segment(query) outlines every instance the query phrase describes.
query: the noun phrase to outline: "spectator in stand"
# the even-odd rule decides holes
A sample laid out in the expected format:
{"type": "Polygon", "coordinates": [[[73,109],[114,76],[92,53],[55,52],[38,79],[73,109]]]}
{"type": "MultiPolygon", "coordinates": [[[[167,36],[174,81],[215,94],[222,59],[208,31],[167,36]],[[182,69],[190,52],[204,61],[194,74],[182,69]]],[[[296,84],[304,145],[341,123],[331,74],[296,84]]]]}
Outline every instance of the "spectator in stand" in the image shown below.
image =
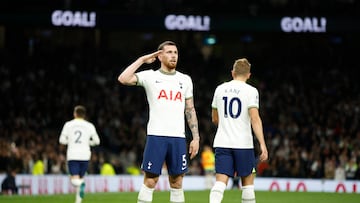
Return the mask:
{"type": "Polygon", "coordinates": [[[345,169],[346,179],[349,180],[354,180],[356,178],[356,174],[357,172],[359,167],[358,166],[356,161],[356,157],[351,157],[345,165],[345,169]]]}
{"type": "Polygon", "coordinates": [[[32,169],[32,175],[44,175],[45,173],[45,168],[44,163],[42,159],[42,155],[40,154],[35,154],[35,162],[32,169]]]}
{"type": "Polygon", "coordinates": [[[339,181],[343,181],[346,180],[346,177],[344,165],[340,163],[336,168],[335,171],[334,179],[339,181]]]}
{"type": "Polygon", "coordinates": [[[9,195],[18,194],[18,188],[16,182],[16,171],[15,169],[11,169],[7,172],[6,176],[2,182],[1,187],[1,193],[4,195],[9,195]]]}
{"type": "Polygon", "coordinates": [[[215,155],[212,149],[209,145],[205,145],[203,148],[203,150],[201,153],[201,165],[203,169],[205,177],[205,185],[207,189],[210,189],[213,185],[213,177],[215,173],[215,155]]]}
{"type": "Polygon", "coordinates": [[[193,159],[193,161],[192,159],[189,167],[189,170],[188,174],[191,175],[196,175],[198,176],[203,175],[203,171],[199,160],[197,159],[193,159]]]}
{"type": "Polygon", "coordinates": [[[336,165],[334,157],[327,157],[325,158],[324,171],[324,178],[327,179],[334,179],[335,175],[336,165]]]}
{"type": "Polygon", "coordinates": [[[101,167],[100,174],[100,175],[105,176],[114,176],[116,173],[114,168],[111,163],[107,162],[104,162],[101,167]]]}

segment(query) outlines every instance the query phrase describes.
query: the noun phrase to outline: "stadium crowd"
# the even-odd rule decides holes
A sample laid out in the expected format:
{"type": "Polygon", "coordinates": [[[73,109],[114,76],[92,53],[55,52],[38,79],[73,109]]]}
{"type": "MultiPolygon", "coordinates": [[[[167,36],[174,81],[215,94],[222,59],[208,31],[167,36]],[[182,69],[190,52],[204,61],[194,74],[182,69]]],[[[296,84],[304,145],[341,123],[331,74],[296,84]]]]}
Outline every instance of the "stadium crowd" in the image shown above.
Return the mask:
{"type": "MultiPolygon", "coordinates": [[[[117,83],[117,74],[133,60],[130,56],[142,54],[144,51],[119,55],[105,49],[96,50],[85,45],[81,48],[62,46],[53,47],[42,41],[31,54],[27,49],[22,52],[5,49],[0,50],[0,92],[1,96],[0,117],[0,174],[12,169],[21,174],[66,174],[66,148],[57,142],[63,123],[72,118],[73,105],[82,104],[88,108],[88,118],[96,125],[102,144],[94,148],[88,174],[100,174],[103,163],[111,163],[117,174],[138,174],[146,135],[147,109],[146,99],[142,88],[130,88],[117,83]],[[39,165],[43,170],[33,170],[39,165]]],[[[313,50],[321,45],[305,46],[303,42],[298,42],[298,47],[285,43],[262,50],[250,49],[245,53],[253,65],[251,83],[259,89],[261,99],[260,110],[263,120],[270,161],[258,166],[258,176],[271,177],[318,178],[335,179],[360,179],[360,89],[356,70],[348,67],[355,66],[355,51],[329,42],[322,51],[313,50]]],[[[230,66],[235,58],[227,58],[226,53],[219,53],[216,46],[211,47],[190,41],[185,43],[179,40],[181,59],[178,69],[190,74],[193,78],[195,103],[198,113],[201,140],[201,146],[211,145],[216,130],[211,121],[211,101],[214,89],[217,84],[230,79],[230,66]]],[[[199,157],[190,163],[190,174],[199,175],[205,174],[199,157]]]]}
{"type": "Polygon", "coordinates": [[[216,15],[221,15],[233,13],[237,15],[252,16],[270,16],[275,14],[286,15],[307,15],[314,13],[327,16],[336,14],[337,16],[348,15],[359,16],[360,2],[353,0],[328,0],[325,7],[322,1],[300,0],[248,0],[236,1],[224,0],[220,1],[214,0],[199,0],[195,1],[189,0],[124,0],[120,1],[116,0],[95,0],[91,1],[83,0],[55,0],[51,2],[44,0],[37,0],[37,4],[24,0],[3,0],[4,2],[0,9],[6,11],[14,9],[19,10],[38,10],[57,9],[61,8],[75,10],[96,10],[117,12],[129,15],[160,15],[166,13],[198,13],[216,15]],[[21,3],[22,7],[17,6],[21,3]]]}

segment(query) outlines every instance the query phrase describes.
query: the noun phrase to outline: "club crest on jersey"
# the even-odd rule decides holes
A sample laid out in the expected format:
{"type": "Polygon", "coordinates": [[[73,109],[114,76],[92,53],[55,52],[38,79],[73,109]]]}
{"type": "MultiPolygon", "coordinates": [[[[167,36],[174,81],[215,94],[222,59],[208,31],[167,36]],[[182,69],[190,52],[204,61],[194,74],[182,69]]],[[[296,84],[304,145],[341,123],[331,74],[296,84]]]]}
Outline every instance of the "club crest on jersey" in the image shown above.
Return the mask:
{"type": "Polygon", "coordinates": [[[160,91],[158,96],[158,100],[163,99],[175,101],[179,100],[181,103],[182,99],[182,95],[181,92],[177,91],[177,92],[170,90],[171,91],[167,91],[163,89],[163,90],[160,91]]]}
{"type": "Polygon", "coordinates": [[[147,168],[150,170],[152,165],[153,165],[152,162],[149,161],[148,164],[147,168]]]}

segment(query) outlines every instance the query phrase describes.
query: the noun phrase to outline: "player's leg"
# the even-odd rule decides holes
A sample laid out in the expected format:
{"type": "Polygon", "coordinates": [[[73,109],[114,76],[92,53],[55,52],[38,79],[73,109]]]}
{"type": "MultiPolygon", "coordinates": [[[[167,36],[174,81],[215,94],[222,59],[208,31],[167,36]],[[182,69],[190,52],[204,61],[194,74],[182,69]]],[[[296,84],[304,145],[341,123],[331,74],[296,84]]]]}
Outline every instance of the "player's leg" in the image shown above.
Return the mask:
{"type": "Polygon", "coordinates": [[[250,175],[243,177],[241,177],[242,187],[241,186],[242,192],[242,203],[255,203],[256,201],[255,197],[254,184],[254,177],[255,177],[254,173],[251,173],[250,175]]]}
{"type": "Polygon", "coordinates": [[[172,138],[167,138],[170,148],[169,146],[166,157],[166,163],[168,171],[169,176],[170,192],[170,203],[185,203],[185,198],[184,193],[182,185],[183,181],[183,177],[188,170],[187,158],[187,154],[186,139],[182,138],[170,137],[172,138]]]}
{"type": "Polygon", "coordinates": [[[170,203],[184,203],[185,201],[184,191],[183,190],[182,185],[184,174],[179,174],[181,175],[169,175],[170,193],[170,203]]]}
{"type": "Polygon", "coordinates": [[[148,203],[152,202],[154,189],[159,178],[159,176],[158,174],[154,174],[147,172],[145,172],[144,178],[144,182],[140,189],[139,193],[138,194],[138,203],[148,203]]]}
{"type": "Polygon", "coordinates": [[[234,163],[232,154],[231,149],[220,148],[216,148],[215,151],[215,165],[216,177],[216,181],[212,188],[211,187],[209,201],[211,203],[219,203],[222,201],[224,193],[225,190],[228,182],[229,177],[233,177],[234,171],[234,163]]]}
{"type": "Polygon", "coordinates": [[[146,139],[146,142],[145,146],[143,159],[141,167],[145,173],[143,185],[142,185],[138,194],[138,203],[151,203],[153,198],[153,192],[159,178],[165,158],[166,149],[167,149],[166,145],[164,142],[164,137],[148,135],[146,139]]]}
{"type": "Polygon", "coordinates": [[[81,186],[84,182],[84,180],[83,180],[80,172],[81,170],[81,162],[79,161],[70,160],[69,162],[68,160],[68,167],[70,175],[70,180],[71,184],[75,187],[76,194],[75,192],[75,203],[81,203],[82,201],[82,197],[80,196],[81,186]]]}
{"type": "Polygon", "coordinates": [[[79,177],[81,181],[81,183],[79,189],[79,193],[78,193],[81,199],[84,198],[85,192],[85,182],[83,176],[84,178],[86,171],[87,173],[88,165],[88,161],[80,161],[80,166],[79,177]]]}
{"type": "Polygon", "coordinates": [[[236,171],[239,176],[241,176],[241,180],[242,188],[241,186],[242,194],[242,203],[254,203],[256,202],[254,189],[254,180],[256,171],[255,169],[256,165],[254,151],[253,149],[238,149],[240,150],[236,150],[235,154],[237,162],[235,163],[242,163],[240,164],[235,164],[236,171]]]}
{"type": "Polygon", "coordinates": [[[229,177],[227,175],[218,173],[216,175],[216,181],[212,188],[211,187],[210,196],[210,203],[219,203],[222,201],[224,192],[226,188],[229,177]]]}

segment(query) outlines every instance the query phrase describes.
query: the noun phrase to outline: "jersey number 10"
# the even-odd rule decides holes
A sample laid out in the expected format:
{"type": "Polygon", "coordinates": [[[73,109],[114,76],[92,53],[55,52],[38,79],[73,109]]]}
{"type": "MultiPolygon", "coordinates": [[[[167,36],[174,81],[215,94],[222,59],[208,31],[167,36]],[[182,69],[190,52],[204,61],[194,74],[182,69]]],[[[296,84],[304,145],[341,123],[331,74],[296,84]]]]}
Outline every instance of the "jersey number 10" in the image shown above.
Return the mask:
{"type": "Polygon", "coordinates": [[[237,97],[233,97],[229,99],[230,98],[226,97],[227,96],[223,97],[224,105],[224,117],[227,118],[229,114],[231,118],[235,118],[234,119],[239,117],[241,112],[241,102],[239,98],[237,97]],[[234,109],[237,109],[236,113],[235,111],[234,113],[234,109]]]}

